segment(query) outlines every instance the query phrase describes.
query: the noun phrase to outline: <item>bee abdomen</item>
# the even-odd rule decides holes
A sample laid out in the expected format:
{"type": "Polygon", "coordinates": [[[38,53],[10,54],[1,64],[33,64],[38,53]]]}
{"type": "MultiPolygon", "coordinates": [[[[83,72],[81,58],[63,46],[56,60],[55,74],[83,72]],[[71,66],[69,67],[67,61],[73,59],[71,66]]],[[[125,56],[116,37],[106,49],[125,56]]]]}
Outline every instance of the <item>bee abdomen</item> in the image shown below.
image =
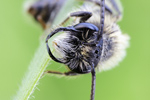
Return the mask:
{"type": "Polygon", "coordinates": [[[105,29],[105,33],[103,35],[103,48],[100,61],[99,60],[98,66],[99,67],[97,67],[99,71],[106,70],[110,69],[118,65],[119,62],[122,61],[126,54],[126,49],[129,45],[129,36],[126,34],[122,34],[120,29],[115,23],[114,25],[109,27],[111,27],[110,29],[106,28],[108,29],[105,29]],[[111,29],[111,31],[109,30],[111,29]]]}

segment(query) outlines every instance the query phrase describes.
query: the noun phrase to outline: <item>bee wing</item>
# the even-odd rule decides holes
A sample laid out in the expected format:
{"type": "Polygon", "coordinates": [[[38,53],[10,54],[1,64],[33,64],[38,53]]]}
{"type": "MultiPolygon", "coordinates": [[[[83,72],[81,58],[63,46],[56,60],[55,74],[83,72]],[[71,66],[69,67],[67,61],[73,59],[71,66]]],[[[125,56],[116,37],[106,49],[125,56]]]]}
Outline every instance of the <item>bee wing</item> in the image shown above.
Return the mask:
{"type": "Polygon", "coordinates": [[[111,10],[111,14],[117,18],[117,22],[118,21],[122,19],[123,9],[122,5],[120,1],[121,0],[106,0],[105,3],[106,7],[109,7],[107,8],[111,10]]]}

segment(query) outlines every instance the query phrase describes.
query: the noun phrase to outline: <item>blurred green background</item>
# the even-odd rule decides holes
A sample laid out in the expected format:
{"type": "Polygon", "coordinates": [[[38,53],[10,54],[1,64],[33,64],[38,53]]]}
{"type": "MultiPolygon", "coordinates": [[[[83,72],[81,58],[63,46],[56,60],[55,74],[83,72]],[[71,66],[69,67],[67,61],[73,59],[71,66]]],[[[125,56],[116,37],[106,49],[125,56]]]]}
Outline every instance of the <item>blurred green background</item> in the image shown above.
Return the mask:
{"type": "MultiPolygon", "coordinates": [[[[109,71],[104,72],[97,74],[96,91],[95,100],[150,100],[150,38],[149,40],[150,34],[150,12],[149,14],[150,6],[150,0],[121,0],[124,8],[124,15],[123,19],[119,24],[121,28],[124,33],[128,33],[131,37],[130,43],[130,47],[127,51],[127,55],[125,59],[119,65],[119,66],[109,71]]],[[[0,100],[11,100],[16,93],[23,77],[28,68],[28,66],[39,44],[39,40],[42,33],[42,29],[24,15],[23,8],[23,0],[15,0],[11,1],[5,0],[1,0],[0,3],[0,100]]],[[[91,75],[87,74],[82,76],[75,79],[58,78],[56,77],[46,76],[40,80],[39,84],[37,87],[30,100],[89,100],[90,95],[91,81],[91,75]]]]}

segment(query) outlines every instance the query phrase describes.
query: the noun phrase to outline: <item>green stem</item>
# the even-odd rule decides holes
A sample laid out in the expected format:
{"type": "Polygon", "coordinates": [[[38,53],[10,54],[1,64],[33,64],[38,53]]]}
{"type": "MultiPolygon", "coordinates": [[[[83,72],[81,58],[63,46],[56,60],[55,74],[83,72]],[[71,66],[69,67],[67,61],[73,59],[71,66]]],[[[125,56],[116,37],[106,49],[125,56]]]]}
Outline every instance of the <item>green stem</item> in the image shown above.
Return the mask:
{"type": "MultiPolygon", "coordinates": [[[[34,92],[35,88],[39,81],[43,73],[50,62],[51,61],[50,57],[49,57],[47,52],[46,49],[45,41],[41,41],[40,44],[40,45],[35,53],[35,54],[32,61],[31,62],[28,68],[29,68],[24,78],[23,79],[22,83],[18,91],[16,97],[15,95],[14,100],[28,100],[33,92],[34,92]]],[[[54,25],[57,25],[63,21],[66,16],[61,17],[63,16],[61,15],[66,15],[72,10],[71,8],[76,5],[74,4],[80,5],[78,4],[80,3],[75,0],[67,0],[67,3],[66,1],[65,5],[60,12],[54,22],[54,25]]]]}

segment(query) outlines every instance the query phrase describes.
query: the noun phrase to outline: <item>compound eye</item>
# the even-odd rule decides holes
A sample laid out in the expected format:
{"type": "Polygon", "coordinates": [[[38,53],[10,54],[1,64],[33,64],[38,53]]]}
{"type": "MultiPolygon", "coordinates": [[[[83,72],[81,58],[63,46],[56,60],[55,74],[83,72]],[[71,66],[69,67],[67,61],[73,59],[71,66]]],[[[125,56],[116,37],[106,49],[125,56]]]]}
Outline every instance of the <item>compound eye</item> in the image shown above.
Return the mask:
{"type": "Polygon", "coordinates": [[[98,27],[93,24],[89,23],[80,23],[76,25],[73,27],[77,30],[89,29],[93,31],[97,31],[97,33],[99,29],[98,28],[98,27]]]}

